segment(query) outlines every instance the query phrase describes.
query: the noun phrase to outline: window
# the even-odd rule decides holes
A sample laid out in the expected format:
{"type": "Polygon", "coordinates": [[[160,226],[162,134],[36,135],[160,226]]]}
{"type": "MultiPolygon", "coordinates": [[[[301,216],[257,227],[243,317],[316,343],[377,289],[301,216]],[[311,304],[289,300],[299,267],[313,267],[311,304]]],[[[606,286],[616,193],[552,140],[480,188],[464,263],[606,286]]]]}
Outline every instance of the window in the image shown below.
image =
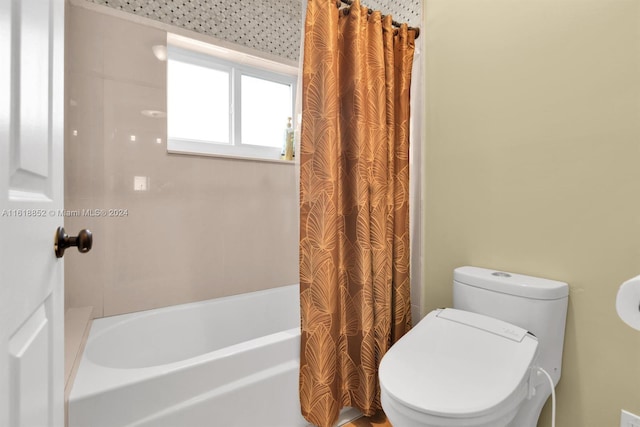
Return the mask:
{"type": "Polygon", "coordinates": [[[205,141],[223,144],[230,144],[230,70],[222,70],[169,58],[168,65],[170,79],[167,90],[169,114],[168,131],[169,137],[196,141],[205,141]]]}
{"type": "Polygon", "coordinates": [[[175,36],[168,39],[167,111],[168,135],[167,150],[173,152],[264,159],[279,159],[289,118],[294,117],[294,103],[298,68],[285,64],[281,64],[180,37],[175,36]]]}

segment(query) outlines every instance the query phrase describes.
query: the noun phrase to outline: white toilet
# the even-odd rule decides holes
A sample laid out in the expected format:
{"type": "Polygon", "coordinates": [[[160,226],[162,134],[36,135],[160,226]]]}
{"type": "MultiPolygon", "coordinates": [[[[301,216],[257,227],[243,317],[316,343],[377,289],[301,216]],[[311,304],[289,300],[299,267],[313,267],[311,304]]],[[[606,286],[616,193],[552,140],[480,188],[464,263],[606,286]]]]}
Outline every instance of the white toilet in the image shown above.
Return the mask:
{"type": "Polygon", "coordinates": [[[462,267],[454,270],[454,308],[432,311],[386,353],[381,362],[379,372],[383,410],[394,427],[535,427],[541,410],[551,392],[551,387],[546,377],[537,368],[547,371],[556,386],[560,378],[568,295],[568,284],[561,282],[473,267],[462,267]]]}

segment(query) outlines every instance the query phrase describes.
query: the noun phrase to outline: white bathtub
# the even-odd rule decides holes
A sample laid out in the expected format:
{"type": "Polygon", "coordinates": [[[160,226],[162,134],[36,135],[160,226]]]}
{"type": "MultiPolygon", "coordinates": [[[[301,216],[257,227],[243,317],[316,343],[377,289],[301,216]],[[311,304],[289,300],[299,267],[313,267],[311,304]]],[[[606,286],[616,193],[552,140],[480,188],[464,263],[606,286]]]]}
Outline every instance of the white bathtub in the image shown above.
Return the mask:
{"type": "Polygon", "coordinates": [[[212,426],[231,427],[295,427],[308,425],[300,414],[298,391],[299,350],[300,346],[298,284],[264,291],[94,320],[69,399],[69,427],[117,427],[121,426],[188,427],[212,426]]]}

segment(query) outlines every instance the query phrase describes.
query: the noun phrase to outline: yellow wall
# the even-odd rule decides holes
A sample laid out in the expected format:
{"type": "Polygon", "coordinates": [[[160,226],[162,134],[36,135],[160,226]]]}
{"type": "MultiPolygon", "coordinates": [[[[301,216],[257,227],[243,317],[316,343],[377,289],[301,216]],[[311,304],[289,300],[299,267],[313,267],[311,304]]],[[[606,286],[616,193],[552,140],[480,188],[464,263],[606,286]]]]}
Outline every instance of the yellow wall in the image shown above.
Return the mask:
{"type": "MultiPolygon", "coordinates": [[[[562,378],[558,388],[558,425],[569,427],[611,427],[619,425],[620,408],[640,414],[640,333],[623,324],[615,312],[616,289],[625,280],[640,273],[640,0],[427,0],[425,23],[426,64],[425,161],[425,275],[423,308],[427,311],[451,303],[452,269],[460,265],[472,265],[499,269],[565,281],[571,285],[562,378]]],[[[551,425],[547,407],[538,425],[551,425]]]]}

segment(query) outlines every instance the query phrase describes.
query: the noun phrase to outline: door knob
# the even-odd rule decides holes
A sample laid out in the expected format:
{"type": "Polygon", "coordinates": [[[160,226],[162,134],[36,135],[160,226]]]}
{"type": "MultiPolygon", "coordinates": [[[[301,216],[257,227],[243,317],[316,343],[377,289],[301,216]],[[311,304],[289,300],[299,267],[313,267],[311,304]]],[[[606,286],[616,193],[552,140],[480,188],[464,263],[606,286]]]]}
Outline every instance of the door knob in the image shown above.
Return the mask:
{"type": "Polygon", "coordinates": [[[79,236],[71,237],[66,234],[64,227],[58,227],[55,234],[54,241],[54,250],[57,258],[62,258],[66,249],[73,246],[77,247],[79,252],[84,253],[88,252],[92,247],[92,234],[90,230],[86,229],[81,230],[77,235],[79,236]]]}

